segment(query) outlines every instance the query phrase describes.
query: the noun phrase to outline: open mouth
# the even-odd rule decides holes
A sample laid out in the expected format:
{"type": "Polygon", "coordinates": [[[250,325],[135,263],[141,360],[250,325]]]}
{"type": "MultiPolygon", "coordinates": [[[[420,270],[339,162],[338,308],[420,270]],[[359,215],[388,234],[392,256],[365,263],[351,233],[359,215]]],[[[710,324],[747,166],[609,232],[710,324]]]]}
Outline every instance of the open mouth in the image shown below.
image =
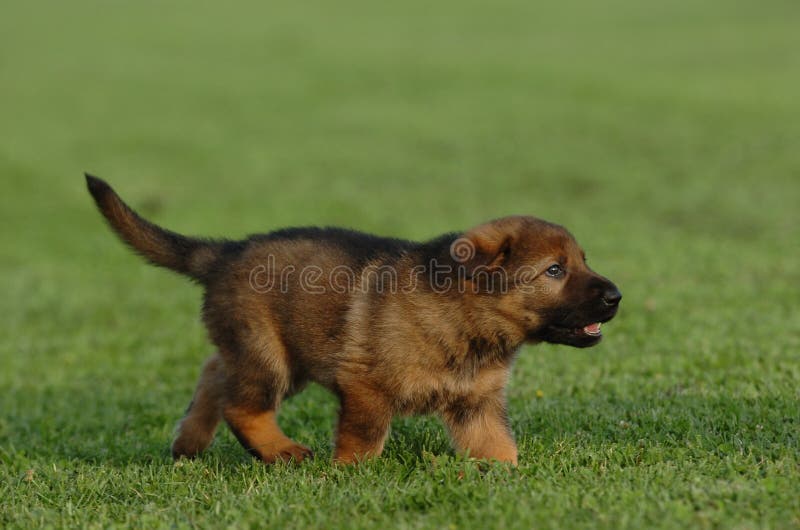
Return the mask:
{"type": "Polygon", "coordinates": [[[596,337],[598,336],[602,336],[601,323],[597,322],[583,327],[578,331],[582,333],[587,335],[596,337]]]}
{"type": "Polygon", "coordinates": [[[574,327],[576,328],[556,325],[552,327],[565,333],[580,337],[581,336],[598,337],[602,336],[601,326],[601,322],[595,322],[582,327],[574,327]]]}
{"type": "Polygon", "coordinates": [[[603,315],[591,315],[585,320],[581,319],[576,319],[571,322],[565,321],[550,324],[538,330],[532,337],[534,339],[556,344],[563,344],[581,348],[593,346],[600,342],[603,338],[603,334],[600,326],[614,317],[614,313],[603,315]],[[598,319],[594,322],[586,323],[589,318],[598,319]]]}

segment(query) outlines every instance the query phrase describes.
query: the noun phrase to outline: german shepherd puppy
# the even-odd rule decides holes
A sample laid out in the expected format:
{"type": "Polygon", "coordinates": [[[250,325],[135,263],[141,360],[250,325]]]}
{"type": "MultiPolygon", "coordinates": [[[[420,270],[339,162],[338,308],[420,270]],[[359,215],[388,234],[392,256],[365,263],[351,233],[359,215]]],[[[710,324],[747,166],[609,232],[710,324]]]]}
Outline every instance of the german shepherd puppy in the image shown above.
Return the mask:
{"type": "Polygon", "coordinates": [[[86,175],[88,189],[108,223],[124,242],[153,264],[178,271],[204,287],[203,320],[218,351],[205,364],[192,401],[178,429],[172,448],[173,457],[193,457],[208,447],[222,418],[246,450],[265,463],[305,459],[312,451],[285,436],[276,420],[281,402],[313,380],[333,392],[341,400],[333,459],[349,463],[381,454],[393,415],[437,413],[443,419],[457,450],[472,457],[517,464],[517,450],[507,416],[505,391],[515,354],[523,343],[549,342],[585,348],[601,341],[600,324],[614,318],[622,296],[614,284],[588,268],[583,251],[565,228],[527,215],[501,218],[460,233],[450,233],[422,243],[381,237],[338,228],[289,228],[236,241],[189,238],[161,228],[139,217],[103,180],[86,175]]]}

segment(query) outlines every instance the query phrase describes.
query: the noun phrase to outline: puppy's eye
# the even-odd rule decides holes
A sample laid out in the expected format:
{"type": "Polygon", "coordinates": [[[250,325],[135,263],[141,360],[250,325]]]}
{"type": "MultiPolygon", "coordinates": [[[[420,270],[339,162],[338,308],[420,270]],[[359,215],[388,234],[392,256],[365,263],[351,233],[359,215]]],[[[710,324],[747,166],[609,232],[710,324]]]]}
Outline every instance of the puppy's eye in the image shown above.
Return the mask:
{"type": "Polygon", "coordinates": [[[558,278],[564,275],[564,269],[558,264],[553,264],[546,270],[546,274],[551,277],[558,278]]]}

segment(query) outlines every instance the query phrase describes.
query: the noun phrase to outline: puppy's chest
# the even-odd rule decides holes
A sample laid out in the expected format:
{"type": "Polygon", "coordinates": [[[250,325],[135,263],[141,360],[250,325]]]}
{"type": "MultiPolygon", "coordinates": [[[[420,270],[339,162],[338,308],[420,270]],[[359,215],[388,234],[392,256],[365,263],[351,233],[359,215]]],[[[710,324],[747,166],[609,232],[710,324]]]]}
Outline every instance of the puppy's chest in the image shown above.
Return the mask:
{"type": "Polygon", "coordinates": [[[436,368],[421,366],[408,367],[402,377],[398,379],[397,391],[395,395],[398,411],[402,414],[426,414],[441,411],[453,407],[477,406],[483,401],[503,390],[508,377],[509,368],[499,364],[470,373],[455,372],[445,367],[436,368]]]}
{"type": "Polygon", "coordinates": [[[420,344],[414,350],[417,355],[410,356],[399,371],[395,387],[398,391],[396,395],[401,414],[425,414],[444,410],[453,407],[460,408],[479,405],[483,401],[502,392],[508,379],[511,364],[515,351],[505,339],[490,341],[478,339],[462,339],[449,341],[442,338],[433,342],[428,336],[425,345],[420,344]]]}

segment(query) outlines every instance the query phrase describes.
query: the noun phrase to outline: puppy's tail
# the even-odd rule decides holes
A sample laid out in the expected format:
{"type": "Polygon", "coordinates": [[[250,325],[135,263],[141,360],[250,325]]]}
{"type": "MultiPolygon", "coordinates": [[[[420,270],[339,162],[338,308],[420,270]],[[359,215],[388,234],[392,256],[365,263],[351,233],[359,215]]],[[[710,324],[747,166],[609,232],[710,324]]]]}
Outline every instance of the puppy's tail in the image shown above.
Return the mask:
{"type": "Polygon", "coordinates": [[[202,283],[214,264],[221,255],[225,242],[187,237],[164,229],[142,218],[126,204],[106,182],[89,174],[85,174],[88,190],[111,227],[126,244],[152,264],[170,269],[188,276],[202,283]]]}

